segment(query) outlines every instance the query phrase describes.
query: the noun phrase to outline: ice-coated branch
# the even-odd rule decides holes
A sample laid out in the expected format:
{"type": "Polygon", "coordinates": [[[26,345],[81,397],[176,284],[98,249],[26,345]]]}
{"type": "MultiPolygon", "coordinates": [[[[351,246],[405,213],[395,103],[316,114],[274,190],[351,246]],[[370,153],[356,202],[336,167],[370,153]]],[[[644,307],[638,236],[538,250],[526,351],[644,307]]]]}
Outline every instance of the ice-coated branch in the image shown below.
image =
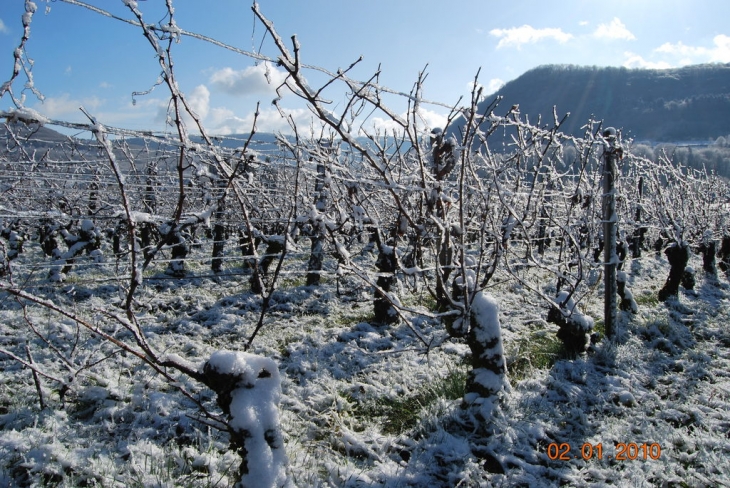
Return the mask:
{"type": "Polygon", "coordinates": [[[13,70],[9,80],[0,85],[0,100],[6,93],[10,93],[14,104],[19,108],[24,107],[23,98],[19,99],[12,94],[12,85],[22,70],[28,80],[24,87],[30,89],[41,101],[45,98],[34,85],[32,69],[32,62],[27,61],[26,45],[30,37],[30,29],[33,16],[37,10],[37,6],[32,0],[25,0],[25,11],[22,16],[23,32],[20,43],[13,53],[14,61],[13,70]]]}

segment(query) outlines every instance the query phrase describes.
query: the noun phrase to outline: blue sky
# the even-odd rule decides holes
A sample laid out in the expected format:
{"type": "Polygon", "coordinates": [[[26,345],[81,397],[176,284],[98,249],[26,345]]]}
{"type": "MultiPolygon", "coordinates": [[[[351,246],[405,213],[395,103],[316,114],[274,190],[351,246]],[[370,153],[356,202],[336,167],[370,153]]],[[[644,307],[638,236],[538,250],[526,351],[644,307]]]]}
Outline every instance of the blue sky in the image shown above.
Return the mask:
{"type": "MultiPolygon", "coordinates": [[[[409,92],[420,71],[427,69],[424,98],[450,104],[467,95],[478,69],[482,68],[479,81],[491,93],[500,85],[541,64],[564,64],[664,68],[711,62],[730,63],[730,0],[613,0],[609,2],[590,0],[523,0],[501,1],[479,0],[369,0],[365,3],[346,0],[260,0],[260,7],[286,41],[295,33],[301,44],[303,62],[333,71],[347,66],[362,55],[363,60],[351,76],[365,81],[381,66],[380,84],[399,91],[409,92]]],[[[14,84],[14,95],[26,94],[25,104],[54,119],[86,122],[78,106],[83,106],[104,124],[133,129],[165,130],[166,93],[162,85],[143,97],[131,94],[152,89],[161,73],[154,53],[138,28],[66,2],[35,0],[37,11],[33,18],[27,54],[33,61],[34,86],[45,96],[42,102],[29,90],[23,91],[24,77],[14,84]]],[[[266,64],[186,36],[172,50],[179,83],[210,132],[223,134],[248,131],[257,100],[261,102],[260,131],[287,131],[287,126],[270,102],[276,94],[265,78],[266,64]]],[[[260,23],[254,23],[249,0],[173,0],[176,24],[182,29],[205,35],[248,51],[259,50],[270,57],[277,54],[260,23]]],[[[9,78],[13,67],[13,52],[20,41],[25,0],[0,0],[0,83],[9,78]]],[[[138,1],[147,23],[166,22],[164,0],[138,1]]],[[[281,103],[300,124],[307,125],[309,112],[294,95],[284,95],[281,103]]],[[[132,16],[122,0],[85,0],[89,3],[129,19],[132,16]]],[[[441,125],[448,110],[439,106],[424,106],[422,119],[431,126],[441,125]]],[[[335,90],[328,92],[334,111],[344,103],[344,94],[335,90]]],[[[405,112],[405,101],[393,96],[387,100],[396,112],[405,112]]],[[[281,72],[269,65],[271,80],[283,80],[281,72]]],[[[0,102],[0,110],[13,107],[7,95],[0,102]]],[[[316,72],[306,73],[313,85],[322,78],[316,72]]],[[[367,122],[388,127],[379,118],[367,122]]]]}

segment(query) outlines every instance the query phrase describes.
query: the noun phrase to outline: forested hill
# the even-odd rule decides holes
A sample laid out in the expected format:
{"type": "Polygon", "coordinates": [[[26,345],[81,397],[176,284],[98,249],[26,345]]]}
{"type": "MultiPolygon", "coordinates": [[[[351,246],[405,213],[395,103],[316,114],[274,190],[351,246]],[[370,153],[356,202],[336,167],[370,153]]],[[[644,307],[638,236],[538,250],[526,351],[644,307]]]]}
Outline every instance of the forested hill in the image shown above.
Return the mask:
{"type": "MultiPolygon", "coordinates": [[[[633,69],[610,67],[585,67],[569,65],[548,65],[538,67],[507,83],[496,93],[486,98],[480,107],[485,108],[497,94],[504,97],[495,112],[501,116],[518,103],[521,114],[529,116],[531,122],[536,123],[540,114],[544,123],[552,123],[554,105],[560,118],[570,111],[570,116],[563,127],[563,132],[579,136],[581,127],[591,118],[604,121],[606,125],[622,128],[624,135],[639,141],[706,141],[730,134],[730,64],[706,64],[666,70],[633,69]]],[[[451,129],[458,129],[464,120],[458,120],[451,129]]]]}

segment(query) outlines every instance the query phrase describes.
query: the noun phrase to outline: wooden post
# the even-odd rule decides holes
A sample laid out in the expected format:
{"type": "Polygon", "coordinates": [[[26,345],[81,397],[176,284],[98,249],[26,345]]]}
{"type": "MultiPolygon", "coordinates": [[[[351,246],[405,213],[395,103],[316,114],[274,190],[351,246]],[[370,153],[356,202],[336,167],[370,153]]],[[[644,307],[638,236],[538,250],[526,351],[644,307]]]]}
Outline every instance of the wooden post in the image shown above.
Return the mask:
{"type": "Polygon", "coordinates": [[[635,228],[631,240],[631,250],[633,259],[637,259],[641,257],[641,252],[644,245],[644,241],[647,228],[646,226],[642,225],[642,209],[643,199],[644,181],[643,176],[639,178],[638,187],[638,201],[636,202],[635,219],[635,228]]]}
{"type": "MultiPolygon", "coordinates": [[[[312,228],[311,243],[311,250],[306,281],[307,286],[319,286],[321,278],[321,272],[323,268],[324,254],[324,248],[326,236],[325,231],[324,215],[322,215],[322,221],[315,220],[311,221],[312,228]]],[[[328,155],[335,150],[329,142],[323,141],[320,146],[324,154],[321,160],[317,162],[317,174],[315,182],[315,191],[314,193],[315,201],[314,205],[317,213],[324,214],[327,208],[328,200],[329,187],[326,176],[326,164],[328,155]]]]}
{"type": "Polygon", "coordinates": [[[227,190],[227,180],[224,178],[218,178],[216,181],[217,190],[216,195],[218,199],[215,214],[215,223],[213,227],[213,246],[211,268],[215,274],[222,272],[223,256],[225,245],[225,198],[227,190]]]}
{"type": "Polygon", "coordinates": [[[622,155],[622,149],[617,138],[617,131],[613,128],[607,128],[604,132],[604,168],[603,172],[604,188],[602,207],[603,213],[603,220],[605,276],[604,319],[606,337],[613,338],[616,332],[617,304],[617,267],[618,263],[616,235],[617,223],[615,192],[615,184],[618,162],[622,155]]]}

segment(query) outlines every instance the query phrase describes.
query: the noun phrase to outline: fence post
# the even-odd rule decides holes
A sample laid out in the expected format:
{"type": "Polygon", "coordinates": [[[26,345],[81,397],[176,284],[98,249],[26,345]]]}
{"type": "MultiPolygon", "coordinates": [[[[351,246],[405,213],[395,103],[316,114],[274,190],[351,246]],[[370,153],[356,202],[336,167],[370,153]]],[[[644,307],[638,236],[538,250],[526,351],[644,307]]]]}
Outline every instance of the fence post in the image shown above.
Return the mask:
{"type": "Polygon", "coordinates": [[[325,213],[328,205],[329,185],[327,179],[326,165],[331,154],[333,154],[335,149],[329,141],[323,141],[319,143],[322,154],[318,157],[317,166],[317,173],[315,181],[315,206],[317,218],[311,218],[312,231],[311,240],[311,252],[307,272],[306,282],[307,286],[319,286],[321,278],[321,272],[323,267],[324,255],[324,248],[326,236],[325,232],[325,213]]]}
{"type": "Polygon", "coordinates": [[[603,175],[604,189],[602,206],[603,214],[603,224],[605,275],[604,317],[605,331],[606,336],[610,338],[614,337],[616,331],[617,305],[617,267],[618,263],[617,248],[617,239],[616,235],[617,225],[615,185],[618,163],[623,151],[617,137],[617,132],[614,128],[610,127],[603,132],[604,140],[604,164],[603,175]]]}
{"type": "Polygon", "coordinates": [[[213,228],[213,246],[211,268],[215,274],[222,272],[223,261],[222,257],[224,252],[226,240],[225,233],[225,199],[228,185],[228,181],[224,178],[219,177],[216,181],[216,193],[217,201],[215,213],[215,222],[213,228]]]}

